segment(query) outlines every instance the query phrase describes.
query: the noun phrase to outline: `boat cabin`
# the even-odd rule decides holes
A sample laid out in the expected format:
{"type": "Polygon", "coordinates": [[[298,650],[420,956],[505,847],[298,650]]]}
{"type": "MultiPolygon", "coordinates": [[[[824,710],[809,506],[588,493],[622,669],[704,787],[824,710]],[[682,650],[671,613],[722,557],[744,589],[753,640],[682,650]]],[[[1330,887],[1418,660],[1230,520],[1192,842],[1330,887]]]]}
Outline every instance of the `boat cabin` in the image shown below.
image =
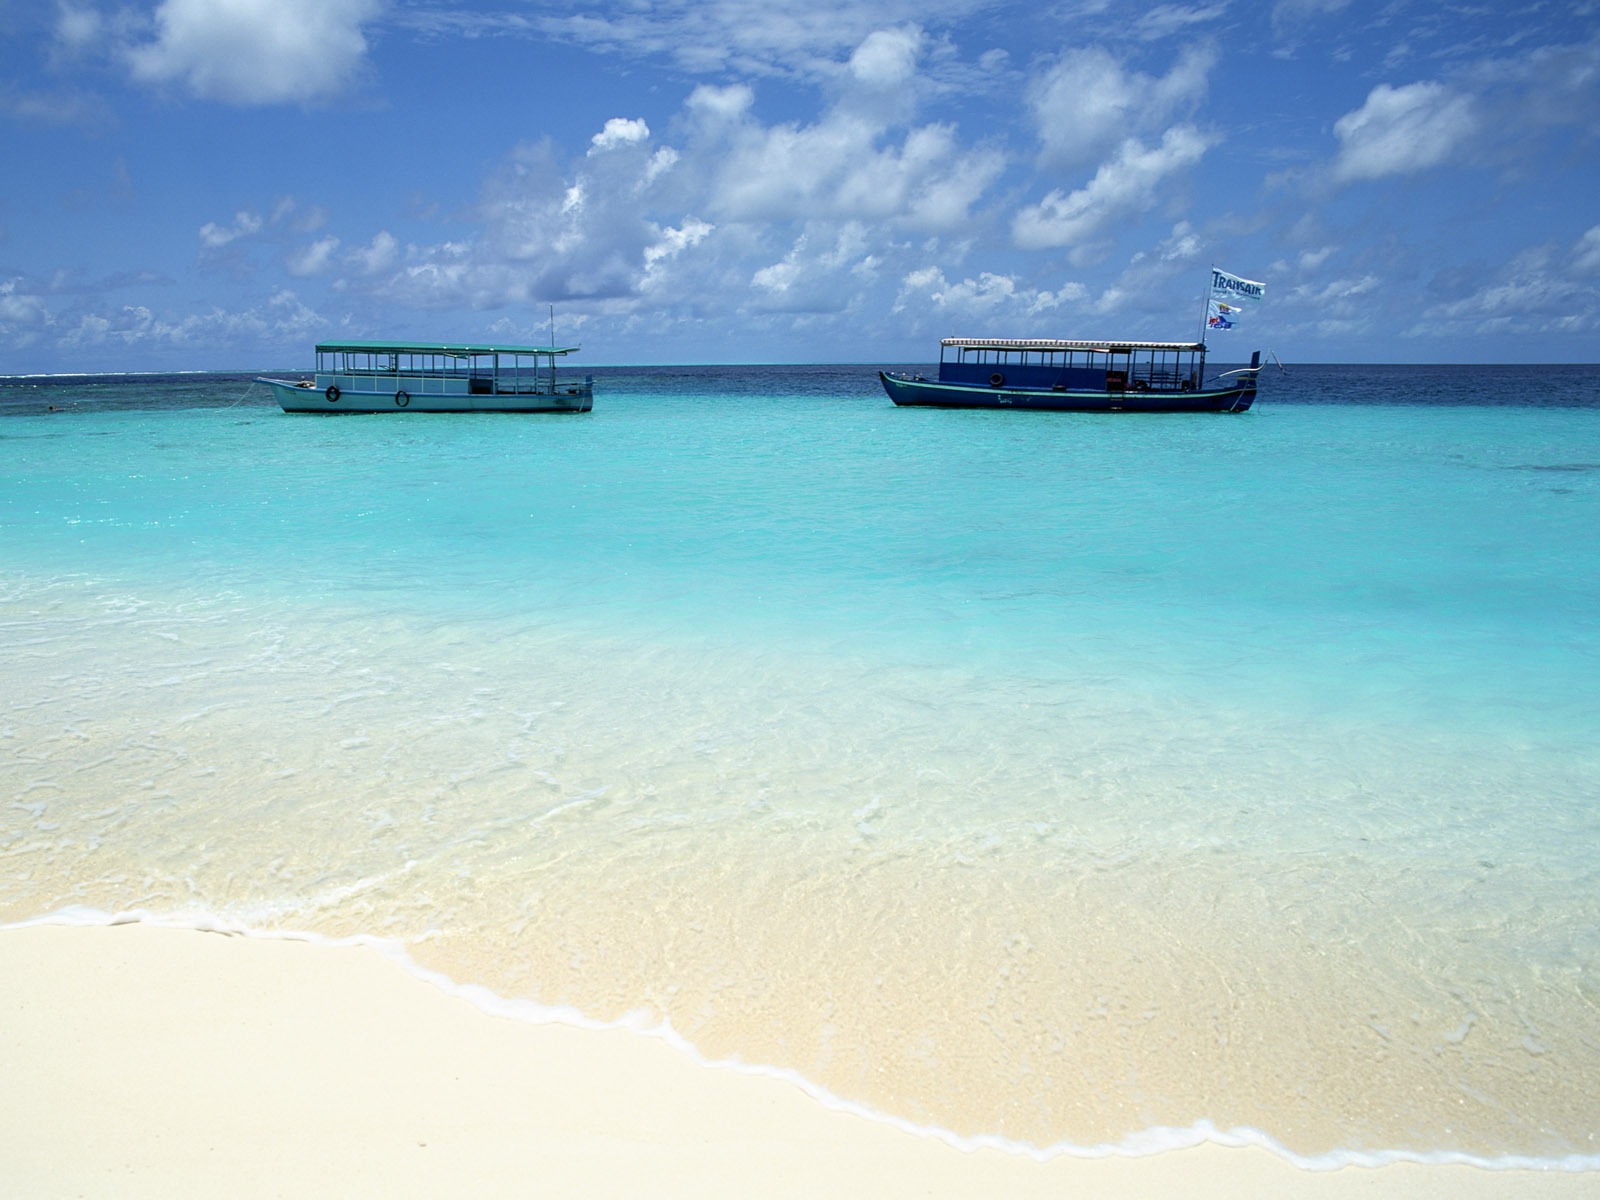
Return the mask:
{"type": "Polygon", "coordinates": [[[978,339],[942,338],[939,382],[978,386],[1065,391],[1197,391],[1204,374],[1206,346],[1202,343],[1072,341],[1048,339],[978,339]]]}
{"type": "Polygon", "coordinates": [[[576,348],[349,341],[316,345],[316,388],[355,393],[378,392],[420,397],[432,395],[537,395],[553,393],[556,388],[555,365],[557,357],[572,353],[576,348]]]}

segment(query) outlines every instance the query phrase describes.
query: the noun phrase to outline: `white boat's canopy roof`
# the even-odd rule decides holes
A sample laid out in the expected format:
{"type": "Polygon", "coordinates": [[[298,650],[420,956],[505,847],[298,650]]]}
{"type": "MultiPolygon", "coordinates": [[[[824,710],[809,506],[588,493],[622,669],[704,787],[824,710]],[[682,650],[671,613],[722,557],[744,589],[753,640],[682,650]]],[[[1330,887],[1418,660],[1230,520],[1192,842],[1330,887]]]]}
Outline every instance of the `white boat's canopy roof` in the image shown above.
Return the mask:
{"type": "Polygon", "coordinates": [[[352,352],[357,353],[400,353],[439,354],[457,357],[497,354],[544,355],[563,355],[576,351],[580,347],[541,347],[489,344],[433,343],[358,340],[322,343],[316,345],[316,353],[352,352]]]}
{"type": "Polygon", "coordinates": [[[969,338],[948,337],[941,339],[941,346],[971,349],[1019,350],[1036,351],[1087,351],[1104,353],[1142,351],[1200,351],[1206,348],[1204,343],[1193,342],[1100,341],[1045,339],[969,338]]]}

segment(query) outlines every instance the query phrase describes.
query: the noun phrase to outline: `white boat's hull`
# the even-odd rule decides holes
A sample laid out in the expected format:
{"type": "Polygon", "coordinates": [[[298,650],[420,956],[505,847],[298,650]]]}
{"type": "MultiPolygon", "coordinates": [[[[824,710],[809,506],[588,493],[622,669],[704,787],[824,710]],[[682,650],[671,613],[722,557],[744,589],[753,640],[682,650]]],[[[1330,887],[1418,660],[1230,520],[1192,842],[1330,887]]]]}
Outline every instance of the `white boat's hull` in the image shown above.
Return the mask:
{"type": "Polygon", "coordinates": [[[321,388],[287,380],[260,378],[256,381],[267,385],[285,413],[456,413],[481,412],[530,413],[587,412],[593,408],[593,393],[591,384],[562,385],[537,392],[482,393],[393,390],[371,391],[332,386],[321,388]]]}

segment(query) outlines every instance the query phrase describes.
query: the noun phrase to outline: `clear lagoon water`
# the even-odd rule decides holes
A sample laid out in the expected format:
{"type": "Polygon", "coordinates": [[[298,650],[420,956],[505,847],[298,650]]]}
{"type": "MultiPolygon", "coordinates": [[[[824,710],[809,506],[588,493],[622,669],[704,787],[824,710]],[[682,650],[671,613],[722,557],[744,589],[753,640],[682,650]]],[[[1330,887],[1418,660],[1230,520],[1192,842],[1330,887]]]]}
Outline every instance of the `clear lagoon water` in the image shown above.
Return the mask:
{"type": "Polygon", "coordinates": [[[393,941],[422,967],[548,1009],[674,1030],[706,1057],[782,1070],[836,1101],[950,1137],[1037,1153],[1152,1152],[1205,1137],[1262,1142],[1314,1167],[1400,1158],[1600,1167],[1600,370],[1583,367],[1299,367],[1269,375],[1250,414],[1195,417],[899,410],[886,401],[870,366],[601,368],[590,415],[287,417],[243,374],[0,379],[0,922],[133,910],[167,921],[393,941]]]}

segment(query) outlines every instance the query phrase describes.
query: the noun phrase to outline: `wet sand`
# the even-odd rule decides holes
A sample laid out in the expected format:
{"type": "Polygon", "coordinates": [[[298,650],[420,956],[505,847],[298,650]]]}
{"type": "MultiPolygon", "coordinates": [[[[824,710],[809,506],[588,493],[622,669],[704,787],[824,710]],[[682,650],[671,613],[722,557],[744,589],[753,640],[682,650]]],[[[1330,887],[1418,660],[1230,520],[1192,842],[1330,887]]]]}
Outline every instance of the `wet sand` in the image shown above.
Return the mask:
{"type": "Polygon", "coordinates": [[[659,1037],[498,1017],[408,972],[371,947],[272,940],[125,923],[117,926],[31,926],[0,930],[0,1191],[23,1196],[548,1196],[1223,1197],[1600,1197],[1600,1174],[1407,1164],[1313,1173],[1261,1149],[1207,1145],[1144,1157],[1035,1159],[988,1149],[966,1150],[820,1103],[787,1080],[707,1066],[659,1037]]]}

